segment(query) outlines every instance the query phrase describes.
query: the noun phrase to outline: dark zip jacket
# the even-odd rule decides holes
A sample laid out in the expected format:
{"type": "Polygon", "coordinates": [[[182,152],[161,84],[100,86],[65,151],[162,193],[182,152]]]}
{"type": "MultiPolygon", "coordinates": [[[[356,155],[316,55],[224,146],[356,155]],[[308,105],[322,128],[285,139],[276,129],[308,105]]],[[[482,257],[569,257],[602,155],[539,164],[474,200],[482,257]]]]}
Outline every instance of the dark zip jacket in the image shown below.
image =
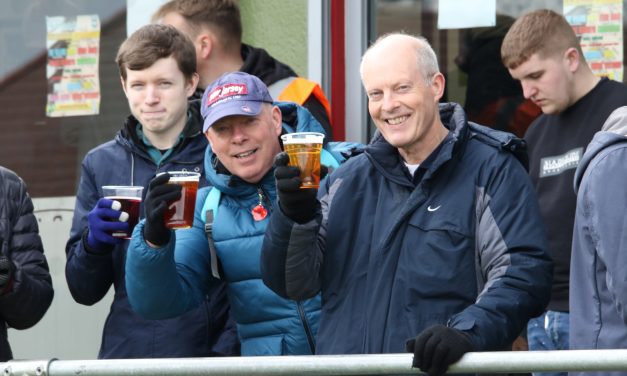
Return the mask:
{"type": "Polygon", "coordinates": [[[51,304],[53,297],[53,288],[48,266],[39,232],[37,219],[33,213],[34,208],[30,197],[27,192],[25,183],[12,171],[0,166],[0,250],[2,255],[7,257],[13,265],[12,278],[8,281],[4,291],[0,295],[0,363],[12,359],[12,352],[8,342],[7,333],[7,327],[21,330],[31,327],[41,320],[51,304]]]}
{"type": "Polygon", "coordinates": [[[546,250],[546,241],[535,194],[525,170],[510,151],[525,146],[512,135],[469,124],[459,104],[441,104],[440,117],[450,132],[419,181],[415,182],[396,151],[382,136],[367,146],[364,153],[351,158],[330,175],[318,193],[322,208],[316,219],[304,224],[296,224],[278,210],[272,215],[263,243],[261,265],[264,282],[280,295],[294,299],[303,299],[321,291],[323,302],[318,335],[317,354],[386,353],[403,353],[405,341],[416,336],[432,324],[443,324],[466,332],[477,351],[501,350],[511,343],[522,330],[528,319],[541,313],[549,300],[552,265],[546,250]]]}
{"type": "MultiPolygon", "coordinates": [[[[201,131],[202,121],[199,112],[199,101],[192,101],[188,112],[192,118],[183,132],[184,137],[174,148],[169,156],[158,167],[149,155],[145,145],[136,132],[137,120],[131,115],[113,140],[103,144],[90,151],[84,158],[70,238],[66,246],[66,279],[73,298],[80,304],[92,305],[101,300],[113,285],[115,294],[103,331],[99,358],[139,358],[200,357],[239,354],[239,347],[234,322],[229,319],[229,306],[226,298],[224,285],[219,286],[212,294],[204,297],[199,307],[178,317],[166,320],[146,320],[132,310],[127,297],[124,275],[127,241],[116,247],[111,252],[102,254],[87,248],[85,237],[87,229],[87,215],[102,195],[101,186],[106,185],[140,185],[145,187],[143,194],[145,198],[149,181],[159,172],[171,170],[185,170],[203,173],[203,159],[207,141],[201,131]]],[[[143,218],[143,204],[140,212],[143,218]]]]}

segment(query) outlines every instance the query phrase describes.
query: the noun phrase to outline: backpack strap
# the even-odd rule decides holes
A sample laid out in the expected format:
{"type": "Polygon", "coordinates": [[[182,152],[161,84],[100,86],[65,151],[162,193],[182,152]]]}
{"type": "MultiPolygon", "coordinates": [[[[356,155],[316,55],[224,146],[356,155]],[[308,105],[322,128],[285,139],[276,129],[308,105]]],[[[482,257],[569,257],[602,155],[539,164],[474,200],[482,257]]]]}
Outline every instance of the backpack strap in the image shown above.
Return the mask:
{"type": "Polygon", "coordinates": [[[204,229],[208,241],[211,261],[211,271],[214,278],[221,279],[221,275],[220,271],[221,267],[217,256],[217,252],[213,238],[213,222],[217,216],[221,193],[217,188],[212,187],[205,201],[201,212],[201,216],[204,216],[205,224],[204,229]]]}

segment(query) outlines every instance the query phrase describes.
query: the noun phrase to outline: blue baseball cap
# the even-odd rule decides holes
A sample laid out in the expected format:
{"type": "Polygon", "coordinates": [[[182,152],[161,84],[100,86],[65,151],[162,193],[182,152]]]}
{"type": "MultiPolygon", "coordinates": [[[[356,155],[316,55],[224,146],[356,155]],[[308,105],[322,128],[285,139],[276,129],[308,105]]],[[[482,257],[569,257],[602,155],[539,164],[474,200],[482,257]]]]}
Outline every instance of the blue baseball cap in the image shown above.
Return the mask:
{"type": "Polygon", "coordinates": [[[234,115],[255,116],[260,113],[263,103],[274,103],[267,87],[258,77],[242,72],[230,72],[223,75],[213,82],[204,92],[201,102],[201,113],[204,119],[203,130],[204,133],[216,122],[225,117],[234,115]]]}

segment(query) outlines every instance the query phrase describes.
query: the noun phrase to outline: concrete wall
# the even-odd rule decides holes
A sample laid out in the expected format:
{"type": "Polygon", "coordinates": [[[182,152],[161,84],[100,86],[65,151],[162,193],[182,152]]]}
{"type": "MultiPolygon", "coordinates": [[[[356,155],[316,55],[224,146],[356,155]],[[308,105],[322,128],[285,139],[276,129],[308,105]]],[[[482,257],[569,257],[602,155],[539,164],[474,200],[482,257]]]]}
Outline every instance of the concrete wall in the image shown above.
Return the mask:
{"type": "Polygon", "coordinates": [[[275,58],[291,66],[299,75],[307,76],[307,0],[239,0],[243,26],[243,41],[256,47],[264,48],[275,58]]]}

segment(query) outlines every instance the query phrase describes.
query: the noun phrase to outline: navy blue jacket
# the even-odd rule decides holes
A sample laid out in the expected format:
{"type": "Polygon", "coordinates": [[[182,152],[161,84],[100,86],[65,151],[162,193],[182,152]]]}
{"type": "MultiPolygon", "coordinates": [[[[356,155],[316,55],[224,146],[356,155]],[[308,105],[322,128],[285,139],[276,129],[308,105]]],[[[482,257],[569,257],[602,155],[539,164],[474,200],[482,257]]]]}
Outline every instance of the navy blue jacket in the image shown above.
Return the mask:
{"type": "MultiPolygon", "coordinates": [[[[100,254],[86,249],[87,214],[91,211],[102,194],[101,187],[105,185],[144,185],[144,197],[149,182],[158,172],[172,170],[189,170],[203,173],[203,159],[207,141],[201,130],[202,122],[197,101],[190,103],[189,113],[191,117],[183,133],[184,137],[165,160],[158,167],[148,154],[143,142],[136,134],[137,120],[132,116],[128,118],[124,127],[113,140],[96,147],[87,154],[82,164],[82,173],[77,195],[71,234],[66,246],[66,277],[72,296],[79,304],[92,305],[101,300],[113,285],[115,293],[108,317],[104,326],[99,358],[138,358],[193,357],[239,354],[239,347],[235,326],[231,318],[224,285],[218,286],[213,294],[203,299],[199,307],[178,317],[166,320],[146,320],[132,310],[127,297],[124,275],[127,241],[113,249],[110,253],[100,254]]],[[[143,216],[143,204],[141,210],[143,216]]]]}
{"type": "Polygon", "coordinates": [[[53,288],[47,261],[45,257],[36,218],[33,213],[33,205],[25,184],[13,171],[0,167],[0,253],[9,258],[13,265],[13,276],[0,297],[0,363],[12,359],[12,352],[8,342],[7,333],[7,327],[18,329],[25,329],[31,327],[41,320],[51,304],[53,297],[53,288]]]}
{"type": "Polygon", "coordinates": [[[276,209],[268,226],[262,249],[262,276],[267,285],[282,296],[300,300],[322,291],[322,304],[317,354],[382,353],[404,352],[404,342],[433,324],[443,324],[466,332],[477,351],[500,350],[510,344],[522,330],[528,319],[541,313],[548,302],[552,269],[536,198],[525,169],[507,148],[522,145],[511,135],[476,127],[471,129],[460,106],[455,104],[442,104],[440,110],[441,119],[450,132],[420,181],[415,183],[395,148],[380,137],[373,141],[361,155],[354,156],[338,168],[325,182],[319,192],[321,210],[316,219],[304,224],[296,224],[276,209]]]}

